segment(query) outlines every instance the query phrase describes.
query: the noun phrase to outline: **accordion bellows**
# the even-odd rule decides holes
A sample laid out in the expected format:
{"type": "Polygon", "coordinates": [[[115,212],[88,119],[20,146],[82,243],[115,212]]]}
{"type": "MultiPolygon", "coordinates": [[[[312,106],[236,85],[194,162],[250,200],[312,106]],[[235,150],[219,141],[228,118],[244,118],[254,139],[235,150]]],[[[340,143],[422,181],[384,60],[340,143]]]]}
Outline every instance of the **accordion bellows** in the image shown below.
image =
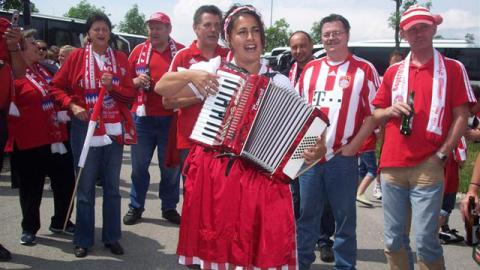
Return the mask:
{"type": "Polygon", "coordinates": [[[308,104],[293,91],[276,86],[270,77],[261,75],[249,75],[229,65],[220,68],[217,72],[220,86],[217,94],[206,99],[192,132],[191,139],[205,146],[214,148],[220,152],[239,156],[250,161],[267,174],[284,179],[293,179],[297,177],[312,165],[306,166],[302,154],[306,148],[313,146],[328,125],[328,119],[316,108],[308,104]]]}

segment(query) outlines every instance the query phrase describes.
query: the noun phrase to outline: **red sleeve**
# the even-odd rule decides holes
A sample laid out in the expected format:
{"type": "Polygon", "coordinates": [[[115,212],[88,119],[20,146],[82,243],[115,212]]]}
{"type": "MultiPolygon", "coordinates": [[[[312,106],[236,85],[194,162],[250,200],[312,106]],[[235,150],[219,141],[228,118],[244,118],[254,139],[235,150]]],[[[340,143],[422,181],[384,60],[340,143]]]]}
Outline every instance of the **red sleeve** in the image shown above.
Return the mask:
{"type": "Polygon", "coordinates": [[[467,103],[474,103],[476,102],[467,73],[462,63],[456,60],[449,59],[452,63],[451,67],[447,76],[448,80],[448,84],[452,85],[447,85],[448,89],[452,89],[454,92],[452,102],[452,106],[455,107],[463,105],[467,103]]]}
{"type": "Polygon", "coordinates": [[[366,66],[367,71],[365,83],[366,83],[366,93],[364,96],[364,105],[365,111],[367,116],[372,114],[374,107],[372,103],[376,95],[377,89],[379,88],[380,84],[380,79],[377,71],[374,66],[370,63],[369,62],[366,66]]]}
{"type": "Polygon", "coordinates": [[[71,84],[74,77],[75,69],[77,59],[82,58],[81,55],[83,51],[82,49],[77,49],[69,55],[66,60],[62,66],[57,72],[54,77],[52,81],[52,86],[50,89],[50,93],[58,104],[63,108],[68,108],[69,103],[73,100],[71,96],[73,89],[71,89],[71,84]]]}
{"type": "Polygon", "coordinates": [[[386,108],[390,106],[391,106],[391,93],[392,83],[397,70],[398,70],[398,65],[388,68],[384,75],[382,82],[377,92],[373,101],[372,100],[372,105],[377,108],[386,108]]]}
{"type": "Polygon", "coordinates": [[[176,54],[171,63],[168,71],[178,72],[178,67],[184,67],[186,66],[182,63],[184,62],[183,59],[184,59],[186,54],[185,51],[181,51],[176,54]]]}
{"type": "Polygon", "coordinates": [[[117,51],[116,56],[120,70],[121,70],[119,86],[114,86],[110,92],[109,92],[115,100],[122,103],[129,104],[133,103],[137,93],[134,87],[130,70],[128,64],[127,56],[123,52],[117,51]]]}

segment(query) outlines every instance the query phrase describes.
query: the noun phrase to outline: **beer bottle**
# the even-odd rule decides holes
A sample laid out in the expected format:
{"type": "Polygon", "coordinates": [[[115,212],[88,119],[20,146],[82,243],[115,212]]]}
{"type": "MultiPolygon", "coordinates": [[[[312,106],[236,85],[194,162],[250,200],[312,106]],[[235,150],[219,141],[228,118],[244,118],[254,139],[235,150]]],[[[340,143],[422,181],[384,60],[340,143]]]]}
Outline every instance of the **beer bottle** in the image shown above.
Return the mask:
{"type": "Polygon", "coordinates": [[[150,90],[150,85],[151,87],[150,82],[151,78],[149,66],[147,65],[145,68],[145,74],[149,76],[150,79],[147,85],[145,85],[144,90],[145,92],[149,92],[150,90]]]}
{"type": "Polygon", "coordinates": [[[465,220],[466,238],[466,244],[472,246],[478,244],[479,238],[480,229],[479,218],[478,214],[476,211],[476,207],[475,198],[471,196],[470,195],[468,202],[468,216],[465,220]]]}
{"type": "Polygon", "coordinates": [[[409,95],[407,103],[411,108],[411,110],[409,114],[408,115],[404,114],[402,115],[401,122],[401,126],[400,133],[403,135],[407,136],[411,135],[412,130],[413,114],[414,114],[413,107],[414,95],[414,91],[412,90],[409,95]]]}

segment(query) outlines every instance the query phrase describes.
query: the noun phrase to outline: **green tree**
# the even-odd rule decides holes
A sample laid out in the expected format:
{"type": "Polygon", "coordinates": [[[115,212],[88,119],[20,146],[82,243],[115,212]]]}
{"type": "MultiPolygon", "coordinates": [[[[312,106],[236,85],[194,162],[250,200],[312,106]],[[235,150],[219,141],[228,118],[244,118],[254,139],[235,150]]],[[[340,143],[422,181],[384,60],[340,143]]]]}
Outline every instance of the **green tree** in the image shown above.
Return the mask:
{"type": "MultiPolygon", "coordinates": [[[[64,16],[74,18],[83,19],[87,19],[89,15],[93,12],[101,12],[105,13],[105,7],[103,7],[99,8],[94,5],[90,4],[87,0],[81,0],[76,6],[72,6],[64,15],[64,16]]],[[[106,14],[109,15],[111,14],[106,14]]]]}
{"type": "Polygon", "coordinates": [[[288,39],[291,33],[289,29],[289,25],[283,17],[282,19],[275,21],[275,23],[265,31],[266,37],[266,46],[265,50],[270,52],[273,48],[283,46],[288,46],[288,39]]]}
{"type": "Polygon", "coordinates": [[[312,39],[315,45],[316,44],[320,44],[321,42],[321,34],[320,21],[315,21],[317,22],[314,22],[311,29],[311,33],[310,34],[312,39]]]}
{"type": "MultiPolygon", "coordinates": [[[[406,1],[398,0],[392,0],[397,3],[396,4],[396,11],[391,13],[391,15],[388,19],[389,26],[393,29],[395,30],[394,39],[395,37],[396,48],[398,49],[399,48],[400,40],[400,29],[399,27],[401,15],[402,14],[411,6],[415,4],[417,4],[417,0],[404,0],[406,1]],[[402,3],[403,1],[403,5],[402,7],[402,3]]],[[[430,9],[432,4],[430,0],[423,5],[426,7],[430,9]]]]}
{"type": "Polygon", "coordinates": [[[473,44],[475,40],[474,34],[472,33],[467,33],[464,38],[465,38],[466,42],[469,43],[473,44]]]}
{"type": "MultiPolygon", "coordinates": [[[[15,9],[21,11],[23,10],[23,1],[17,0],[6,0],[4,1],[0,1],[0,5],[3,9],[7,10],[11,9],[15,9]]],[[[36,7],[34,3],[30,2],[30,11],[33,13],[38,13],[39,11],[37,7],[36,7]]]]}
{"type": "Polygon", "coordinates": [[[147,30],[145,26],[145,16],[143,13],[139,13],[138,5],[134,4],[132,8],[128,10],[124,17],[124,21],[123,19],[119,24],[119,31],[122,32],[141,35],[147,35],[147,30]]]}

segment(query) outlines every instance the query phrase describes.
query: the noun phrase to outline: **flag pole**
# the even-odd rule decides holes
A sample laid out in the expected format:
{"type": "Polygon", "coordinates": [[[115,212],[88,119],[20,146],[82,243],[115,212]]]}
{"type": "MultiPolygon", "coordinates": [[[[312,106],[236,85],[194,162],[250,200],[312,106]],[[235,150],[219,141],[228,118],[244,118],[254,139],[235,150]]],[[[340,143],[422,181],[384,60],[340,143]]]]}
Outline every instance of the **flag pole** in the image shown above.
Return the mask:
{"type": "Polygon", "coordinates": [[[97,123],[98,117],[100,113],[102,106],[103,100],[106,90],[106,89],[103,85],[100,90],[98,98],[94,106],[88,125],[88,127],[85,139],[80,156],[79,160],[78,165],[79,170],[76,176],[74,189],[71,197],[69,206],[63,227],[63,231],[65,231],[69,220],[70,215],[72,211],[74,198],[75,198],[78,185],[86,160],[89,151],[91,139],[92,139],[97,123]]]}

